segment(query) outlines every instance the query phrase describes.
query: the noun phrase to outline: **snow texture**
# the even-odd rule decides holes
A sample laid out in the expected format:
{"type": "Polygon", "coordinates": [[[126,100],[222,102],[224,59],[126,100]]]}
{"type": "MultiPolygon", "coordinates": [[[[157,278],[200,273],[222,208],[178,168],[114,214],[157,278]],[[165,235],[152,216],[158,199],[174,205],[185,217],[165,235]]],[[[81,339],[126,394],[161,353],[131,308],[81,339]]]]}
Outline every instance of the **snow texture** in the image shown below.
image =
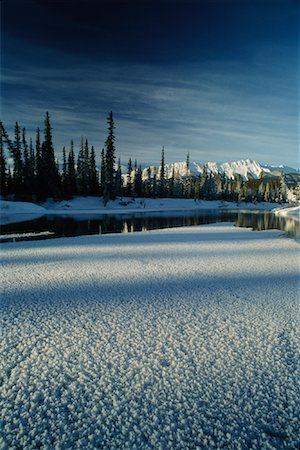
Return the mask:
{"type": "Polygon", "coordinates": [[[122,235],[108,235],[5,244],[1,245],[1,312],[2,348],[0,358],[1,390],[1,444],[6,449],[156,449],[299,449],[298,282],[298,245],[275,230],[260,232],[238,229],[228,224],[220,224],[122,235]]]}

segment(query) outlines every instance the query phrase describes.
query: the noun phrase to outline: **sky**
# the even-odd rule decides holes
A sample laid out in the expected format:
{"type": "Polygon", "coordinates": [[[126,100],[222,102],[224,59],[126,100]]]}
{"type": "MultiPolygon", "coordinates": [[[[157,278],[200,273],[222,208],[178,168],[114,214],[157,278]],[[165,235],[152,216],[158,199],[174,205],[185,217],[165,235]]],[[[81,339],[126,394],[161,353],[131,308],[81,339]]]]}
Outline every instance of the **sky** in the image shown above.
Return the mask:
{"type": "Polygon", "coordinates": [[[221,162],[242,159],[254,159],[263,164],[285,164],[298,168],[299,110],[299,0],[77,0],[1,0],[1,118],[7,130],[12,137],[15,122],[26,128],[28,136],[34,137],[37,127],[43,128],[45,112],[49,110],[56,153],[60,157],[64,145],[68,149],[72,138],[77,150],[82,136],[95,146],[98,160],[107,135],[107,115],[112,109],[115,122],[116,154],[125,165],[130,157],[145,165],[159,163],[163,145],[166,162],[183,161],[189,151],[191,160],[201,163],[209,161],[221,162]]]}

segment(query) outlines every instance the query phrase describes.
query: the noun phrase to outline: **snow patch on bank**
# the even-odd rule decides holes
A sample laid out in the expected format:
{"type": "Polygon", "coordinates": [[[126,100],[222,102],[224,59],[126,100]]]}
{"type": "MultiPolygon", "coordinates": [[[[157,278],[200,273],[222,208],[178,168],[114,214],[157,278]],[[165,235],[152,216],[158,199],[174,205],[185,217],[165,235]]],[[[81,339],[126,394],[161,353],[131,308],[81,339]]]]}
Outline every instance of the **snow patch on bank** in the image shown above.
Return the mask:
{"type": "Polygon", "coordinates": [[[294,206],[296,207],[292,207],[281,209],[276,209],[275,212],[276,215],[285,216],[289,216],[293,218],[294,219],[300,220],[300,206],[294,206]]]}
{"type": "Polygon", "coordinates": [[[131,212],[179,211],[186,210],[242,210],[246,209],[257,210],[271,210],[279,204],[266,202],[256,203],[246,203],[244,202],[238,203],[222,201],[209,201],[189,199],[183,199],[159,198],[155,199],[149,198],[138,198],[134,199],[130,198],[119,198],[113,201],[109,201],[105,207],[102,198],[88,197],[75,197],[73,200],[59,202],[48,201],[42,205],[47,209],[47,214],[62,214],[66,215],[76,213],[88,214],[97,212],[100,214],[110,214],[115,213],[119,214],[131,212]]]}
{"type": "Polygon", "coordinates": [[[36,213],[45,214],[46,212],[45,208],[36,204],[27,202],[16,202],[0,200],[0,214],[20,214],[31,213],[29,214],[36,213]]]}

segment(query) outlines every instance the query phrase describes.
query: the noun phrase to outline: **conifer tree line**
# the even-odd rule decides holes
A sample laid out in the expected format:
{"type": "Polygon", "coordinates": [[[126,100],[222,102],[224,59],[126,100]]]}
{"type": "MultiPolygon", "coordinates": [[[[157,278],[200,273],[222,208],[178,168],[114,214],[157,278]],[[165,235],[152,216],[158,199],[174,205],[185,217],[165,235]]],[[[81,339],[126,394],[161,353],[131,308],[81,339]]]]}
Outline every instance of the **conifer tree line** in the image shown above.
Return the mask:
{"type": "Polygon", "coordinates": [[[218,199],[232,201],[264,201],[285,202],[287,197],[287,190],[284,177],[262,177],[258,179],[250,179],[246,181],[239,175],[235,175],[234,179],[229,178],[224,174],[212,174],[206,164],[201,174],[192,174],[190,167],[190,157],[187,153],[185,164],[185,174],[179,173],[173,164],[171,174],[167,170],[165,163],[165,151],[163,146],[161,153],[161,159],[159,167],[149,167],[143,171],[141,165],[135,160],[129,159],[127,167],[127,173],[122,173],[120,157],[116,163],[116,155],[113,112],[109,113],[107,119],[107,137],[100,155],[100,170],[97,169],[97,157],[94,145],[90,146],[87,139],[82,138],[77,153],[72,139],[68,148],[64,147],[62,151],[62,162],[55,157],[49,112],[45,116],[43,133],[38,128],[34,139],[27,138],[26,129],[21,127],[16,122],[13,141],[8,135],[2,123],[0,121],[0,172],[1,180],[0,193],[5,198],[13,195],[15,199],[32,200],[43,200],[47,198],[62,199],[69,199],[76,195],[85,196],[102,196],[105,203],[118,197],[154,197],[189,198],[211,200],[218,199]],[[13,169],[7,167],[7,155],[13,159],[13,169]]]}
{"type": "Polygon", "coordinates": [[[104,174],[100,185],[96,161],[96,153],[93,145],[89,146],[88,140],[82,138],[76,158],[73,141],[71,139],[69,149],[63,148],[61,165],[55,155],[52,137],[52,129],[48,111],[45,116],[43,134],[38,127],[34,141],[30,138],[29,143],[26,134],[26,129],[20,127],[18,123],[15,124],[13,141],[8,135],[1,121],[0,126],[0,148],[1,196],[13,195],[17,198],[43,200],[47,198],[60,199],[64,198],[68,199],[76,195],[92,195],[96,196],[104,195],[109,199],[115,195],[111,186],[114,172],[114,152],[115,152],[113,131],[114,127],[112,111],[108,116],[109,134],[105,143],[106,153],[103,151],[102,167],[104,174]],[[8,168],[6,155],[11,157],[13,161],[13,169],[8,168]],[[5,146],[7,150],[5,155],[5,146]]]}

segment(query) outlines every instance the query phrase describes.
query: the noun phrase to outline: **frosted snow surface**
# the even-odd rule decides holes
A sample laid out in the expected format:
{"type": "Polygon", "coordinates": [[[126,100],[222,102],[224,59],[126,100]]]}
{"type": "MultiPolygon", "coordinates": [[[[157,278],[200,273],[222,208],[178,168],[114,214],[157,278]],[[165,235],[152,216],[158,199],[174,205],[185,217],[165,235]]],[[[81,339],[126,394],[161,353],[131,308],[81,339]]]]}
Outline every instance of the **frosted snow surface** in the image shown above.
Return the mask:
{"type": "Polygon", "coordinates": [[[292,240],[284,238],[279,231],[256,232],[223,224],[120,235],[108,235],[5,244],[1,245],[1,308],[2,350],[0,355],[2,448],[43,449],[203,449],[293,449],[299,447],[299,375],[298,244],[292,240]]]}

